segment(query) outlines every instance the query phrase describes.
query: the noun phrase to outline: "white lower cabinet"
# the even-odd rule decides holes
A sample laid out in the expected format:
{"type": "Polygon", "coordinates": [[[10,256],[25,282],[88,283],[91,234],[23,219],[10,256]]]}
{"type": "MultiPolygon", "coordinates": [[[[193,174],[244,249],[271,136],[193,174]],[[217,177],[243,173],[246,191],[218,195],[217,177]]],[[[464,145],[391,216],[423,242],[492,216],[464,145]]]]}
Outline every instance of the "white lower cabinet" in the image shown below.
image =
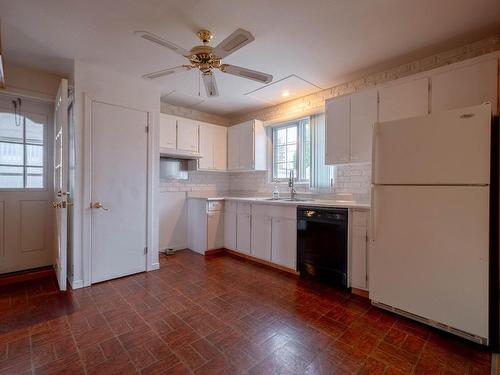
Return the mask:
{"type": "Polygon", "coordinates": [[[224,214],[224,248],[231,250],[236,250],[236,243],[237,221],[237,216],[236,212],[230,212],[226,211],[224,214]]]}
{"type": "Polygon", "coordinates": [[[216,212],[207,212],[207,250],[220,249],[224,247],[224,216],[223,212],[218,211],[216,212]]]}
{"type": "Polygon", "coordinates": [[[251,241],[251,255],[262,260],[271,261],[271,223],[272,225],[271,217],[267,215],[256,215],[252,214],[251,241]]]}
{"type": "Polygon", "coordinates": [[[224,248],[231,250],[236,250],[237,218],[237,202],[233,201],[225,201],[224,218],[224,248]]]}
{"type": "Polygon", "coordinates": [[[283,218],[279,217],[272,217],[272,236],[271,259],[272,262],[291,269],[296,269],[296,256],[297,252],[296,247],[296,219],[283,218]]]}
{"type": "Polygon", "coordinates": [[[350,271],[351,287],[359,289],[368,290],[368,271],[367,267],[368,263],[368,235],[367,237],[369,210],[356,210],[352,209],[350,213],[350,271]]]}
{"type": "Polygon", "coordinates": [[[237,213],[237,225],[236,246],[236,250],[239,252],[250,255],[251,251],[251,215],[244,213],[237,213]]]}

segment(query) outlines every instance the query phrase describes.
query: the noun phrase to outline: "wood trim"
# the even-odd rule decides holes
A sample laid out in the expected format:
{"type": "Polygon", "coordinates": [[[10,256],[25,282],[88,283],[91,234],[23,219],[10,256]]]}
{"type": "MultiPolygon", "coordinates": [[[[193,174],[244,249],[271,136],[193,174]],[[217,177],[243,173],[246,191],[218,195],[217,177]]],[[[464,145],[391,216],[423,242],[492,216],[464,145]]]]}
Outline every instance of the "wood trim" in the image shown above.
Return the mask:
{"type": "Polygon", "coordinates": [[[249,255],[240,253],[232,250],[226,249],[223,251],[229,255],[244,259],[245,260],[250,262],[259,264],[270,268],[275,269],[297,276],[300,274],[296,271],[292,269],[282,266],[276,264],[268,261],[253,257],[249,255]]]}
{"type": "Polygon", "coordinates": [[[225,249],[223,248],[220,248],[216,249],[206,250],[204,255],[207,256],[211,256],[221,254],[225,252],[225,249]]]}
{"type": "Polygon", "coordinates": [[[351,293],[358,296],[368,299],[369,299],[369,292],[365,290],[356,288],[351,288],[351,293]]]}
{"type": "Polygon", "coordinates": [[[0,286],[10,285],[13,284],[33,280],[51,277],[55,276],[55,272],[53,266],[47,266],[49,267],[44,267],[31,270],[10,273],[0,277],[0,286]]]}

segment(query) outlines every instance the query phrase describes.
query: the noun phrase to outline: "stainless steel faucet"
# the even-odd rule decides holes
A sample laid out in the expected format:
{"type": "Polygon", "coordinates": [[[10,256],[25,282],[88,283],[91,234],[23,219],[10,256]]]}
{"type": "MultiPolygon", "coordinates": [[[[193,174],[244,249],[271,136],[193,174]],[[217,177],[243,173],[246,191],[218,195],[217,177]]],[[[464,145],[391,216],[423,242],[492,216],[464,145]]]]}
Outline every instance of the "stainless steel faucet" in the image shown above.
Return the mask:
{"type": "Polygon", "coordinates": [[[295,188],[294,179],[294,171],[290,169],[290,173],[288,181],[288,185],[291,189],[290,194],[290,199],[292,200],[296,200],[297,198],[297,193],[295,188]]]}

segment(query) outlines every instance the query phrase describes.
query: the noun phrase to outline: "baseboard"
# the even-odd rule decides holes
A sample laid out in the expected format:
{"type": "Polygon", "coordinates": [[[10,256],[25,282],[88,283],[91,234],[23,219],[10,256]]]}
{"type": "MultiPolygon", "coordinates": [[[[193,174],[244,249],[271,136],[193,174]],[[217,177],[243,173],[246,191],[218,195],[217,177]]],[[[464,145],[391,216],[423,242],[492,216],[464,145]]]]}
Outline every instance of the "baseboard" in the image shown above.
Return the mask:
{"type": "Polygon", "coordinates": [[[224,252],[228,254],[245,260],[250,262],[259,264],[264,266],[291,274],[296,276],[300,275],[298,274],[300,273],[292,269],[282,266],[276,264],[268,261],[257,258],[254,257],[249,255],[240,253],[232,250],[227,249],[223,249],[224,252]]]}
{"type": "Polygon", "coordinates": [[[35,269],[16,272],[6,274],[0,277],[0,286],[3,286],[22,282],[51,277],[55,276],[55,269],[51,266],[46,266],[48,267],[43,267],[35,269]]]}
{"type": "Polygon", "coordinates": [[[369,292],[365,290],[356,288],[351,288],[351,293],[364,298],[369,299],[369,292]]]}
{"type": "Polygon", "coordinates": [[[225,250],[224,248],[220,248],[218,249],[214,249],[205,251],[205,256],[208,256],[220,254],[225,252],[225,250]]]}
{"type": "Polygon", "coordinates": [[[72,290],[73,289],[79,289],[83,287],[84,285],[83,280],[72,280],[72,278],[68,277],[68,282],[72,290]]]}

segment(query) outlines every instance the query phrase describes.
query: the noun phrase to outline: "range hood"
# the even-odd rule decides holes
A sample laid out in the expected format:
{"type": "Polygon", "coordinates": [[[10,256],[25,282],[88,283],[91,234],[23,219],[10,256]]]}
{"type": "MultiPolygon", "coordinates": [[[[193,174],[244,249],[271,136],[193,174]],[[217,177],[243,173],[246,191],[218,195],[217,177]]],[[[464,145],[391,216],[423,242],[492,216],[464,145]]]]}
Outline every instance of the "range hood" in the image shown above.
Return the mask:
{"type": "Polygon", "coordinates": [[[200,159],[203,155],[197,152],[183,150],[168,148],[161,148],[160,146],[160,157],[166,157],[179,159],[194,160],[200,159]]]}

